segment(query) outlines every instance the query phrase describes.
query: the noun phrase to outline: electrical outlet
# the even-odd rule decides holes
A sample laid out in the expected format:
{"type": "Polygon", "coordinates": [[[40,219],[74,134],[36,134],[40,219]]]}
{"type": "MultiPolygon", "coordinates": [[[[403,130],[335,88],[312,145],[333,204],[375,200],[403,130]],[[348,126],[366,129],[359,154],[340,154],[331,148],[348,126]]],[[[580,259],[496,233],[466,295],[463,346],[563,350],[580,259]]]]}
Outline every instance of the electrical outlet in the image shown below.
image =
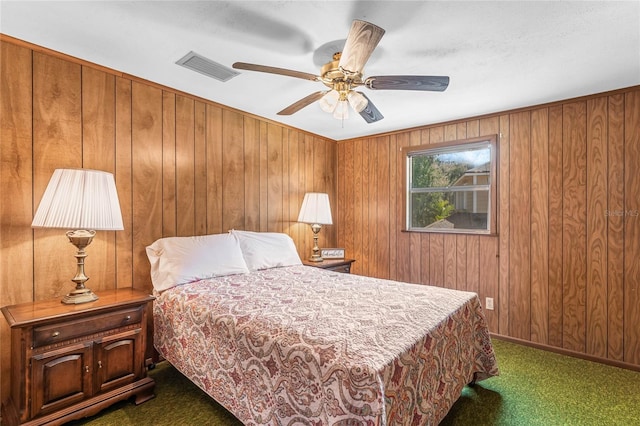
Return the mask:
{"type": "Polygon", "coordinates": [[[488,310],[494,310],[494,302],[493,298],[487,297],[486,296],[485,304],[485,308],[488,310]]]}

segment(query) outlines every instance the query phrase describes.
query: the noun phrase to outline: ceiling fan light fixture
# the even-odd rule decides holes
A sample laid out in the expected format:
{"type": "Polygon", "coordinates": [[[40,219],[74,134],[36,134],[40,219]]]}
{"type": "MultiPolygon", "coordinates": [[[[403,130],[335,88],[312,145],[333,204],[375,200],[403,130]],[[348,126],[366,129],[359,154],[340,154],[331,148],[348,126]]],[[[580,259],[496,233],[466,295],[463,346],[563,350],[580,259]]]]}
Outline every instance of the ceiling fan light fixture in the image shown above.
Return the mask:
{"type": "Polygon", "coordinates": [[[333,117],[340,120],[348,119],[349,117],[349,104],[346,100],[342,100],[338,102],[336,107],[333,113],[333,117]]]}
{"type": "Polygon", "coordinates": [[[335,111],[337,106],[339,102],[339,93],[335,90],[331,90],[324,95],[319,101],[319,104],[322,110],[328,113],[331,113],[335,111]]]}
{"type": "Polygon", "coordinates": [[[362,86],[371,90],[409,90],[442,92],[449,86],[449,76],[399,75],[370,76],[363,80],[363,68],[384,34],[385,30],[369,22],[354,19],[341,52],[334,53],[333,60],[323,65],[319,75],[282,68],[241,62],[234,63],[232,68],[276,74],[322,83],[330,90],[315,92],[295,102],[276,114],[281,115],[290,115],[317,101],[324,112],[332,113],[335,118],[343,120],[348,118],[348,109],[352,108],[368,123],[373,123],[385,118],[365,94],[354,89],[362,86]]]}
{"type": "Polygon", "coordinates": [[[351,106],[355,111],[359,113],[367,107],[368,103],[368,99],[360,93],[355,91],[350,91],[347,96],[348,101],[351,106]]]}

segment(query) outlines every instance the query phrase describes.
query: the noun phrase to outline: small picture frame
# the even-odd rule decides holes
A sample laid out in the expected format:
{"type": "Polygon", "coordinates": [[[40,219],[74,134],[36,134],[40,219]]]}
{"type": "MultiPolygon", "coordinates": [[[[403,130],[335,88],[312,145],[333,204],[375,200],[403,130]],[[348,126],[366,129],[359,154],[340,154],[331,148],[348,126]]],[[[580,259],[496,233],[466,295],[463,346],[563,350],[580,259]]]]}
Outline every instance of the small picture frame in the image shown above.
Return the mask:
{"type": "Polygon", "coordinates": [[[343,248],[325,248],[321,249],[321,257],[324,259],[343,259],[345,256],[345,249],[343,248]]]}

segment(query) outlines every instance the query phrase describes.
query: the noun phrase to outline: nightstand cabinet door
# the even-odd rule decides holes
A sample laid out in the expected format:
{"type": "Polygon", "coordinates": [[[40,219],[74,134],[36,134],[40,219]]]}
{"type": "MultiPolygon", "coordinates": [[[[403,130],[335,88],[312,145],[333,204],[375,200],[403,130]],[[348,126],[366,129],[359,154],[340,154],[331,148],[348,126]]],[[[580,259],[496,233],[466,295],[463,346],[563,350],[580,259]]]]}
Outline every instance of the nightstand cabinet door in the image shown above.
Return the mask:
{"type": "Polygon", "coordinates": [[[32,397],[31,408],[31,417],[47,414],[81,401],[92,395],[92,367],[93,345],[89,342],[70,346],[31,357],[32,368],[31,393],[32,397]]]}
{"type": "Polygon", "coordinates": [[[132,383],[143,376],[144,370],[144,348],[141,348],[141,339],[140,328],[126,333],[106,338],[96,344],[95,353],[96,383],[95,392],[103,392],[120,387],[127,384],[132,383]]]}
{"type": "Polygon", "coordinates": [[[2,404],[2,425],[12,426],[21,424],[38,425],[56,425],[93,415],[113,403],[135,397],[135,403],[139,404],[153,397],[154,381],[146,375],[145,355],[147,342],[147,316],[153,297],[148,293],[128,288],[100,292],[98,300],[79,305],[65,305],[54,299],[2,307],[1,309],[11,328],[11,393],[7,402],[2,404]]]}

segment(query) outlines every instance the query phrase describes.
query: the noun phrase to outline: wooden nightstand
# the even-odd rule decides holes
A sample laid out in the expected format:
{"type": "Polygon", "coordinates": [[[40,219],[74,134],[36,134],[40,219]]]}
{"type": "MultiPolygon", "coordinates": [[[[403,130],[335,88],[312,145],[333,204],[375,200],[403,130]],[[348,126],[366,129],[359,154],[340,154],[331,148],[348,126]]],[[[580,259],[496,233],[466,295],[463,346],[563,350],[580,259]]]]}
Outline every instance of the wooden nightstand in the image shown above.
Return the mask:
{"type": "Polygon", "coordinates": [[[321,262],[313,262],[306,259],[302,261],[305,266],[311,266],[334,271],[345,273],[350,273],[351,265],[355,260],[353,259],[326,259],[321,262]]]}
{"type": "Polygon", "coordinates": [[[147,336],[147,306],[154,298],[147,293],[128,288],[97,293],[100,298],[93,302],[76,305],[65,305],[58,299],[2,307],[2,311],[11,328],[11,382],[10,395],[7,406],[3,406],[3,421],[7,425],[28,423],[29,425],[58,424],[92,415],[115,402],[135,396],[135,403],[139,404],[154,397],[154,380],[146,376],[145,356],[147,336]]]}

